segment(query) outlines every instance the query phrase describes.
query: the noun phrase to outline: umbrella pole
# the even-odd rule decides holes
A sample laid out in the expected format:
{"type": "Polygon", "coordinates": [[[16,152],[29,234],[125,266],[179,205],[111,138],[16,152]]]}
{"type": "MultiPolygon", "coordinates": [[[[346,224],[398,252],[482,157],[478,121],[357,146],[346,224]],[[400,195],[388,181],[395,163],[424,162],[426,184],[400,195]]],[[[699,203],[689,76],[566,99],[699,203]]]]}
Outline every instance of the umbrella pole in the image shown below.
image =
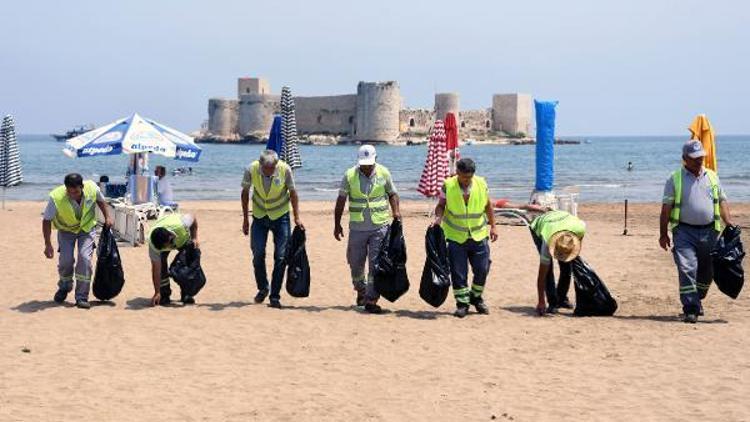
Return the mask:
{"type": "Polygon", "coordinates": [[[624,236],[628,235],[627,223],[628,217],[628,201],[629,200],[625,199],[624,204],[624,229],[623,234],[624,236]]]}

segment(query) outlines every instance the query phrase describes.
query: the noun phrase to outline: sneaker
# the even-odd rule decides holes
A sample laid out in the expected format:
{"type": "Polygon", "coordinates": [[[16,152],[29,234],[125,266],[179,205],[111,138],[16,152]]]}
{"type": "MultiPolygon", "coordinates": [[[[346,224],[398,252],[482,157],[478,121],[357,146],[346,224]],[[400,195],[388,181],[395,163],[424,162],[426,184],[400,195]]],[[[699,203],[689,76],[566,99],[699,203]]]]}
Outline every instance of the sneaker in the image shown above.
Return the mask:
{"type": "Polygon", "coordinates": [[[160,306],[164,306],[169,305],[171,304],[171,300],[169,296],[161,296],[159,303],[160,306]]]}
{"type": "Polygon", "coordinates": [[[470,304],[473,305],[478,313],[481,314],[485,315],[489,314],[489,307],[486,305],[481,297],[477,297],[471,296],[470,299],[470,304]]]}
{"type": "Polygon", "coordinates": [[[269,307],[279,309],[283,308],[282,307],[282,306],[279,299],[271,299],[269,305],[269,307]]]}
{"type": "Polygon", "coordinates": [[[573,307],[573,306],[569,301],[567,298],[560,301],[560,303],[558,305],[559,308],[570,309],[574,308],[573,307]]]}
{"type": "Polygon", "coordinates": [[[698,316],[699,315],[690,313],[691,314],[686,314],[684,317],[683,322],[688,323],[695,324],[698,320],[698,316]]]}
{"type": "Polygon", "coordinates": [[[453,315],[459,318],[463,318],[467,316],[469,312],[469,307],[465,305],[459,305],[453,315]]]}
{"type": "Polygon", "coordinates": [[[263,289],[258,291],[254,298],[254,302],[258,304],[263,303],[267,296],[268,296],[269,292],[267,289],[263,289]]]}
{"type": "Polygon", "coordinates": [[[186,295],[181,298],[181,302],[185,305],[190,305],[195,304],[195,300],[192,296],[186,295]]]}
{"type": "Polygon", "coordinates": [[[356,304],[356,306],[361,307],[361,306],[365,306],[366,302],[366,297],[364,292],[357,291],[356,304]]]}
{"type": "Polygon", "coordinates": [[[382,312],[382,308],[378,305],[374,303],[368,303],[364,305],[364,308],[367,313],[374,314],[381,314],[382,312]]]}
{"type": "Polygon", "coordinates": [[[83,299],[79,299],[81,300],[76,300],[76,307],[80,308],[81,309],[90,309],[91,307],[90,303],[87,300],[83,299]]]}
{"type": "Polygon", "coordinates": [[[53,298],[54,302],[58,303],[60,304],[64,302],[69,292],[61,288],[59,289],[58,289],[53,298]]]}
{"type": "Polygon", "coordinates": [[[546,313],[551,314],[557,313],[558,309],[558,307],[552,305],[548,305],[547,310],[546,308],[546,313]]]}

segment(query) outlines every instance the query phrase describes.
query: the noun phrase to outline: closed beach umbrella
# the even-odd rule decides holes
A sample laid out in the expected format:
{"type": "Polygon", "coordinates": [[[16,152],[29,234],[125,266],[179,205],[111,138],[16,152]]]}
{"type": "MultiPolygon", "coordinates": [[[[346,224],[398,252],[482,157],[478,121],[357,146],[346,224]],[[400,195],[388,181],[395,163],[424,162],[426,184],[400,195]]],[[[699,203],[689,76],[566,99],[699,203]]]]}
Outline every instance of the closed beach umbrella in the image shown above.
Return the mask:
{"type": "Polygon", "coordinates": [[[23,176],[19,151],[15,133],[15,124],[12,116],[6,114],[0,127],[0,185],[3,189],[3,195],[2,208],[5,209],[5,188],[20,184],[23,180],[23,176]]]}
{"type": "Polygon", "coordinates": [[[67,141],[63,151],[68,157],[87,157],[103,155],[153,153],[178,160],[198,162],[202,151],[194,142],[193,138],[167,126],[141,116],[136,113],[129,117],[121,119],[73,138],[67,141]]]}
{"type": "Polygon", "coordinates": [[[446,142],[446,147],[448,159],[448,164],[449,174],[454,175],[456,172],[455,164],[460,157],[458,146],[458,129],[456,117],[452,112],[446,114],[445,126],[446,142]]]}
{"type": "Polygon", "coordinates": [[[718,171],[714,129],[705,114],[697,115],[688,129],[691,133],[691,139],[696,139],[700,140],[706,153],[704,164],[705,167],[714,171],[718,171]]]}
{"type": "Polygon", "coordinates": [[[279,156],[281,156],[283,144],[282,131],[282,117],[277,115],[274,118],[273,122],[266,147],[266,149],[275,151],[279,156]]]}
{"type": "Polygon", "coordinates": [[[437,197],[444,181],[448,174],[448,162],[446,152],[446,136],[444,128],[444,124],[442,120],[437,120],[433,126],[428,145],[428,152],[423,170],[417,190],[419,192],[428,198],[437,197]]]}
{"type": "Polygon", "coordinates": [[[283,148],[282,146],[281,159],[284,161],[293,169],[302,167],[302,162],[299,150],[297,137],[296,114],[294,101],[289,86],[283,86],[281,96],[282,128],[283,148]]]}

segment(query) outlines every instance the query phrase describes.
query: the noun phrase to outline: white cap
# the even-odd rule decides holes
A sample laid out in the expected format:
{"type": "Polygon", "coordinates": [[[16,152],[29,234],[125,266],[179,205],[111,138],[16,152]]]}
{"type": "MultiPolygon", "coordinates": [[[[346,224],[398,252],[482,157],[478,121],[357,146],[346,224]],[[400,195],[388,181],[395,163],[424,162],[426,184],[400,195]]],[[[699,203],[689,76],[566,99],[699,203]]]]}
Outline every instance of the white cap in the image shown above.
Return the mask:
{"type": "Polygon", "coordinates": [[[371,145],[362,145],[358,151],[358,165],[374,165],[376,160],[376,152],[375,148],[371,145]]]}

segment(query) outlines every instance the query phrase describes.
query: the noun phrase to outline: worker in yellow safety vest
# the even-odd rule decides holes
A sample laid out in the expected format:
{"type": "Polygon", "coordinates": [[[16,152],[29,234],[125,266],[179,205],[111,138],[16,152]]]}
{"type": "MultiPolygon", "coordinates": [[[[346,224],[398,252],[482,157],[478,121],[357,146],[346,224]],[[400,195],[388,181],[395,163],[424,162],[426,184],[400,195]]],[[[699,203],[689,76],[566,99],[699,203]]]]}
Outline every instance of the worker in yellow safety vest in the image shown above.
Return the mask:
{"type": "Polygon", "coordinates": [[[62,304],[73,287],[74,276],[76,281],[75,300],[77,308],[90,309],[88,300],[92,275],[92,261],[97,222],[95,207],[99,207],[104,217],[104,225],[108,227],[112,225],[112,219],[104,198],[96,183],[88,180],[84,181],[80,174],[72,173],[65,176],[64,183],[51,191],[47,205],[43,214],[42,229],[45,246],[44,255],[49,259],[54,258],[54,248],[51,241],[52,225],[58,230],[58,272],[59,276],[58,289],[54,296],[54,301],[62,304]],[[78,249],[77,257],[75,253],[76,244],[78,249]]]}
{"type": "Polygon", "coordinates": [[[382,309],[377,303],[379,296],[374,286],[373,261],[379,254],[381,244],[392,218],[400,220],[399,198],[389,170],[381,164],[376,162],[376,149],[371,145],[364,145],[359,148],[357,165],[348,169],[341,182],[334,212],[334,236],[339,242],[344,235],[341,220],[347,200],[349,201],[349,239],[346,252],[354,289],[357,293],[356,306],[363,306],[366,312],[376,314],[382,313],[382,309]],[[366,261],[370,270],[365,274],[366,261]]]}
{"type": "Polygon", "coordinates": [[[684,144],[682,150],[683,167],[673,172],[665,184],[660,217],[660,234],[659,245],[666,251],[671,246],[678,272],[680,298],[683,309],[683,320],[687,323],[695,323],[703,313],[702,300],[706,295],[713,276],[712,260],[710,253],[722,228],[721,220],[728,226],[732,225],[728,202],[716,173],[703,167],[703,161],[706,153],[700,141],[692,140],[684,144]],[[672,235],[671,241],[668,233],[671,229],[672,235]]]}
{"type": "Polygon", "coordinates": [[[295,225],[304,229],[299,213],[298,198],[291,167],[286,163],[280,160],[277,153],[273,150],[263,150],[258,160],[254,161],[245,171],[242,183],[241,203],[243,214],[242,232],[246,235],[250,235],[255,280],[258,291],[254,299],[255,303],[262,303],[269,294],[269,285],[265,263],[266,247],[269,232],[273,233],[274,251],[274,260],[270,288],[270,307],[281,308],[280,295],[286,264],[286,249],[291,234],[289,212],[293,212],[295,225]],[[252,212],[253,220],[251,226],[248,217],[248,205],[250,198],[250,190],[252,190],[252,212]]]}
{"type": "Polygon", "coordinates": [[[489,241],[495,242],[498,237],[496,230],[494,214],[490,199],[488,185],[484,178],[475,175],[476,165],[471,158],[462,158],[456,164],[457,174],[445,180],[438,203],[435,209],[435,219],[433,224],[441,227],[447,240],[453,290],[457,308],[454,315],[462,319],[468,314],[470,305],[473,305],[479,314],[489,314],[489,308],[485,303],[483,297],[485,284],[491,263],[489,241]],[[468,286],[468,264],[471,265],[474,277],[471,287],[468,286]]]}

